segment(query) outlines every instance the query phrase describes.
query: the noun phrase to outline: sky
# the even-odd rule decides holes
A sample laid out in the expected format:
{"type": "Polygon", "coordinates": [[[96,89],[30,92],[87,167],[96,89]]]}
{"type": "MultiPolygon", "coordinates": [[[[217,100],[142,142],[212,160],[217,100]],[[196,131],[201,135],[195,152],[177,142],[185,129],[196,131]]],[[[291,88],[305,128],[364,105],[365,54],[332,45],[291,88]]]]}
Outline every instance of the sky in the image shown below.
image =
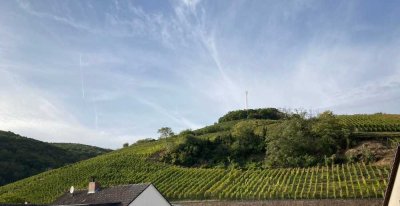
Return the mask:
{"type": "Polygon", "coordinates": [[[400,113],[400,1],[351,0],[324,1],[314,0],[256,0],[252,1],[198,0],[165,0],[56,1],[25,1],[1,0],[0,5],[0,130],[12,131],[19,134],[47,142],[74,142],[110,148],[120,148],[124,142],[132,143],[143,138],[158,138],[157,129],[169,126],[176,132],[212,124],[221,116],[231,110],[245,109],[245,91],[247,91],[250,108],[276,107],[281,108],[301,108],[316,111],[330,110],[339,114],[368,113],[400,113]]]}

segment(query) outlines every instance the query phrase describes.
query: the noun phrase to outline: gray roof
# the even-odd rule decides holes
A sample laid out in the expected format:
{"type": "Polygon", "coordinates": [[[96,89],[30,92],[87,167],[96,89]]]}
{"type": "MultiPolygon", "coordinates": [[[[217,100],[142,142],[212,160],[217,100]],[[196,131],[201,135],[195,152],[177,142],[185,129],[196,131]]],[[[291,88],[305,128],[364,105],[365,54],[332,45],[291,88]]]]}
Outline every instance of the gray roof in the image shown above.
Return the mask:
{"type": "Polygon", "coordinates": [[[141,194],[150,184],[131,184],[129,185],[125,185],[117,186],[101,189],[93,193],[89,194],[87,190],[75,191],[73,195],[69,193],[66,193],[57,199],[52,205],[112,205],[127,206],[141,194]]]}

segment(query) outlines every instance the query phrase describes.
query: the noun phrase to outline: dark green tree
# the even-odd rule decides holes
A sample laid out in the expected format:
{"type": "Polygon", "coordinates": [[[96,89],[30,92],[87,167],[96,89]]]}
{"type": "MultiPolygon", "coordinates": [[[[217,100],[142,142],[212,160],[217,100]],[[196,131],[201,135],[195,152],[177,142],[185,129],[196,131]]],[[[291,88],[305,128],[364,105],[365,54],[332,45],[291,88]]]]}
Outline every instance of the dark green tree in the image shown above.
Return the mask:
{"type": "Polygon", "coordinates": [[[269,167],[294,167],[311,166],[324,161],[325,157],[329,157],[337,153],[346,146],[346,140],[351,132],[335,117],[332,112],[327,111],[314,118],[305,118],[307,114],[301,113],[303,114],[294,115],[288,120],[269,128],[266,137],[266,162],[269,167]]]}
{"type": "Polygon", "coordinates": [[[174,135],[174,133],[170,127],[163,127],[159,129],[158,132],[160,135],[159,139],[160,138],[161,139],[170,137],[174,135]]]}
{"type": "Polygon", "coordinates": [[[233,155],[238,156],[246,156],[252,153],[257,154],[265,149],[264,136],[263,131],[260,132],[258,129],[259,126],[256,121],[244,121],[236,124],[232,130],[231,134],[234,142],[232,143],[231,148],[233,155]]]}
{"type": "Polygon", "coordinates": [[[312,128],[311,132],[317,136],[318,138],[316,142],[315,148],[317,153],[324,154],[333,154],[342,149],[346,149],[346,143],[348,140],[350,133],[350,129],[345,125],[330,111],[326,111],[320,114],[319,114],[315,121],[313,121],[312,128]]]}

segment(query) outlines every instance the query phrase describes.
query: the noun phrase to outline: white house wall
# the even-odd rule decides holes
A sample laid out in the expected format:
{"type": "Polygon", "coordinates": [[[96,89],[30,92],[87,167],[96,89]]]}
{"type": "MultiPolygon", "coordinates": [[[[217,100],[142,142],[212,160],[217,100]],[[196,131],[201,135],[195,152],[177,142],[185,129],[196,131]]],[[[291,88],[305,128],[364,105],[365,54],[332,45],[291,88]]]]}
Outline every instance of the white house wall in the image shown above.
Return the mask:
{"type": "Polygon", "coordinates": [[[148,188],[142,192],[129,206],[171,206],[152,184],[148,188]]]}
{"type": "MultiPolygon", "coordinates": [[[[400,204],[400,171],[397,171],[394,183],[389,202],[388,206],[399,206],[400,204]]],[[[400,167],[399,168],[400,170],[400,167]]]]}

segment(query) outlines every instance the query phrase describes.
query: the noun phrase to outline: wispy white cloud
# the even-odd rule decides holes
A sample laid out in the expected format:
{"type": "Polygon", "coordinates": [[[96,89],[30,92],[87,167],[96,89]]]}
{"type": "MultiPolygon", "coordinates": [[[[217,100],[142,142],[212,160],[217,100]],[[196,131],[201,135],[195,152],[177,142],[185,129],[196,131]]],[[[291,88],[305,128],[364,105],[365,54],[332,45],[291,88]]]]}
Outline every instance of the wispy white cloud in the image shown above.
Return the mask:
{"type": "Polygon", "coordinates": [[[143,98],[137,98],[138,101],[145,105],[150,107],[159,113],[166,116],[167,117],[171,120],[180,125],[181,125],[181,128],[179,129],[186,129],[188,128],[195,129],[200,127],[200,125],[196,124],[182,116],[171,113],[171,109],[167,109],[156,103],[143,98]]]}
{"type": "Polygon", "coordinates": [[[378,99],[384,96],[389,92],[398,91],[397,85],[399,80],[398,72],[400,68],[396,63],[388,60],[398,58],[396,51],[396,44],[390,45],[364,46],[360,47],[345,45],[334,45],[318,42],[318,46],[313,46],[301,56],[294,69],[289,82],[291,87],[287,89],[297,91],[296,102],[306,101],[308,107],[321,107],[326,108],[335,107],[335,105],[342,105],[351,104],[357,101],[359,102],[372,96],[378,99]],[[301,96],[311,95],[312,99],[306,100],[301,96]],[[380,55],[384,53],[384,57],[380,55]]]}
{"type": "Polygon", "coordinates": [[[227,111],[244,107],[244,91],[249,90],[250,107],[280,107],[320,109],[333,109],[338,112],[346,112],[350,110],[367,112],[381,109],[387,112],[400,112],[396,104],[399,100],[399,49],[397,19],[391,19],[382,13],[399,16],[391,10],[377,12],[373,21],[365,16],[366,4],[356,1],[335,3],[312,1],[255,1],[216,1],[180,0],[151,4],[122,0],[105,2],[83,1],[52,1],[44,3],[35,1],[0,2],[0,85],[1,102],[0,115],[0,129],[10,129],[45,140],[67,140],[80,134],[95,139],[97,145],[113,145],[118,148],[123,142],[133,142],[136,138],[154,136],[158,127],[170,125],[173,129],[196,128],[200,125],[210,124],[227,111]]]}
{"type": "Polygon", "coordinates": [[[202,1],[200,0],[182,0],[182,3],[193,10],[195,10],[196,6],[202,1]]]}
{"type": "Polygon", "coordinates": [[[108,136],[95,131],[95,130],[85,126],[81,123],[73,116],[66,111],[60,102],[51,100],[40,92],[32,88],[26,87],[25,83],[15,75],[0,69],[0,79],[3,83],[0,98],[0,129],[12,131],[20,134],[50,142],[77,142],[102,146],[109,145],[113,145],[108,136]]]}
{"type": "Polygon", "coordinates": [[[79,57],[79,67],[80,73],[81,85],[82,97],[84,100],[85,96],[84,76],[82,69],[82,54],[80,54],[79,57]]]}
{"type": "Polygon", "coordinates": [[[77,29],[84,30],[91,33],[98,34],[101,32],[91,27],[85,25],[74,20],[70,17],[65,17],[52,14],[44,12],[36,11],[36,10],[32,8],[31,3],[30,1],[22,0],[17,0],[18,3],[20,7],[21,8],[25,11],[34,16],[36,16],[42,18],[47,18],[68,25],[77,29]]]}

